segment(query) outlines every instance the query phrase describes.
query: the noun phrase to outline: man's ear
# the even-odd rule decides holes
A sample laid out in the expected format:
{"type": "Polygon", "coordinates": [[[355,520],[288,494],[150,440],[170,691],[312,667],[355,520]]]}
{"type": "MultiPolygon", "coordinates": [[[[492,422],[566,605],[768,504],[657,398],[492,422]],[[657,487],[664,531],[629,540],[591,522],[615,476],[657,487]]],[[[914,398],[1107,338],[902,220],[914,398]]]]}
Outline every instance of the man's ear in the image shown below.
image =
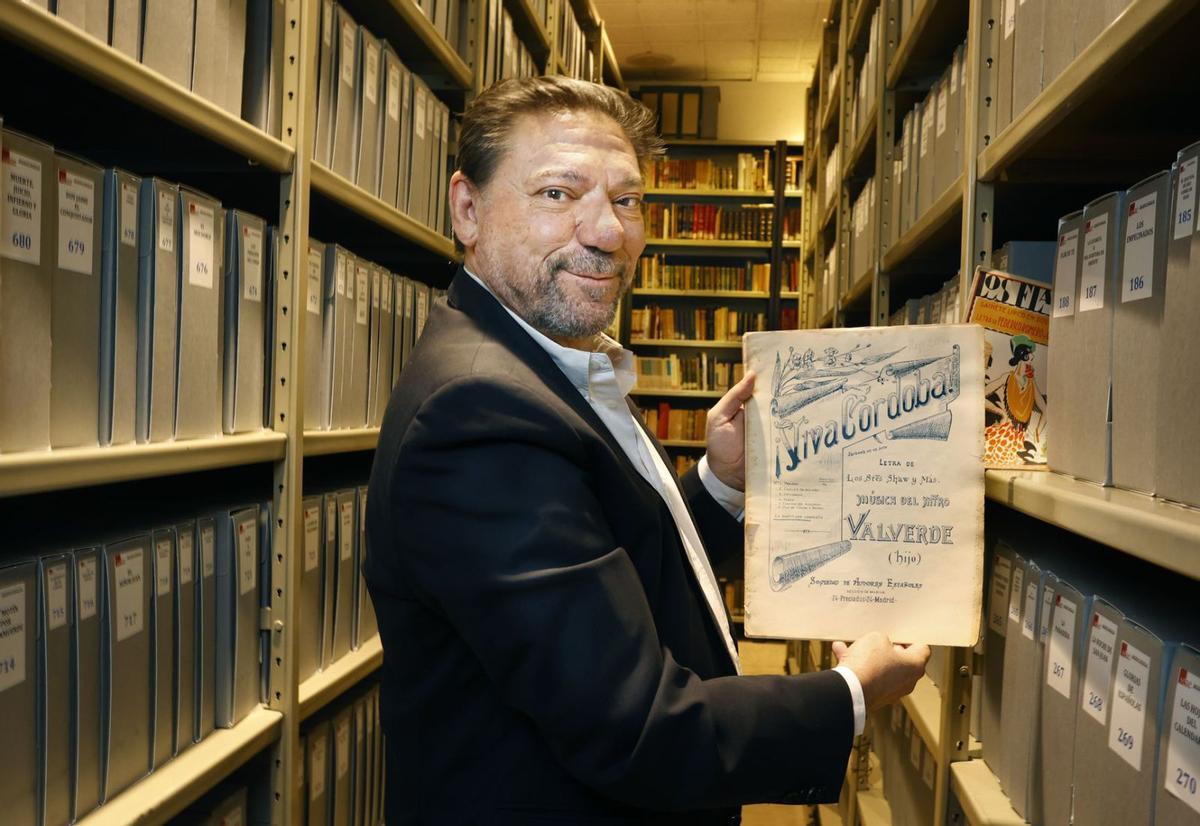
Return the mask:
{"type": "Polygon", "coordinates": [[[449,200],[451,220],[455,236],[464,247],[469,249],[475,245],[478,234],[478,224],[477,209],[479,198],[479,189],[460,171],[454,171],[449,183],[449,200]]]}

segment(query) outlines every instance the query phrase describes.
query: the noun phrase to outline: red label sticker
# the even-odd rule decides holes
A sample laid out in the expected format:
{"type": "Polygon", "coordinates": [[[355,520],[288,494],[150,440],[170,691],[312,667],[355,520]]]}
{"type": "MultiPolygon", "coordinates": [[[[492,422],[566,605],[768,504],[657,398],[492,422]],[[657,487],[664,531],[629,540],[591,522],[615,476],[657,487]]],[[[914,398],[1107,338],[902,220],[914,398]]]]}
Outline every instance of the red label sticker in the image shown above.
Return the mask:
{"type": "Polygon", "coordinates": [[[1099,626],[1100,622],[1100,616],[1097,612],[1093,616],[1092,624],[1094,628],[1095,627],[1099,626]]]}
{"type": "Polygon", "coordinates": [[[1128,645],[1126,642],[1122,642],[1121,649],[1120,653],[1122,657],[1128,657],[1128,645]]]}
{"type": "Polygon", "coordinates": [[[1187,685],[1187,681],[1188,673],[1185,668],[1181,668],[1179,675],[1179,683],[1183,685],[1187,685]]]}
{"type": "Polygon", "coordinates": [[[61,183],[66,182],[67,178],[67,172],[64,170],[59,170],[59,182],[61,183]]]}

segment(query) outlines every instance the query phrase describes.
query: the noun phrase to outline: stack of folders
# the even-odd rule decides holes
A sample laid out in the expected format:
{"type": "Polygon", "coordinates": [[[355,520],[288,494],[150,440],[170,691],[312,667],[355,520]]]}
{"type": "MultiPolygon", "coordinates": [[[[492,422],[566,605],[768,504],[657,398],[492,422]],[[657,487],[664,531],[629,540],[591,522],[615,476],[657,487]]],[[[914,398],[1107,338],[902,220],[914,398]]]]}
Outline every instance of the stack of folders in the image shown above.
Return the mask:
{"type": "Polygon", "coordinates": [[[993,69],[998,80],[995,108],[998,134],[1023,112],[1044,87],[1048,86],[1130,4],[1130,0],[1096,0],[1092,2],[1068,0],[1004,0],[1001,16],[999,48],[993,69]]]}
{"type": "Polygon", "coordinates": [[[1013,533],[1023,544],[1008,544],[1002,537],[992,550],[984,662],[982,724],[983,756],[1018,814],[1031,823],[1154,823],[1163,826],[1198,822],[1200,799],[1195,780],[1200,751],[1200,660],[1194,623],[1161,607],[1122,580],[1056,557],[1051,547],[1044,553],[1024,534],[1013,533]]]}
{"type": "Polygon", "coordinates": [[[414,0],[416,6],[420,9],[433,25],[438,34],[465,58],[464,51],[460,44],[463,37],[466,33],[462,22],[465,17],[463,0],[414,0]]]}
{"type": "Polygon", "coordinates": [[[384,741],[379,684],[372,683],[359,687],[339,700],[338,704],[324,709],[314,718],[306,722],[301,732],[303,777],[300,785],[304,826],[336,826],[340,824],[361,824],[375,826],[384,822],[385,788],[384,763],[384,741]]]}
{"type": "Polygon", "coordinates": [[[557,47],[565,66],[566,74],[570,77],[591,81],[594,72],[592,52],[589,48],[586,36],[575,15],[573,8],[569,6],[560,7],[557,47]]]}
{"type": "Polygon", "coordinates": [[[260,813],[253,811],[250,788],[235,778],[224,781],[186,809],[171,821],[172,826],[236,826],[240,824],[269,822],[269,811],[265,817],[250,818],[260,813]]]}
{"type": "Polygon", "coordinates": [[[449,108],[436,97],[418,74],[407,69],[393,48],[356,23],[345,8],[329,0],[322,0],[321,30],[319,44],[316,136],[314,143],[314,160],[363,190],[444,236],[450,230],[447,215],[448,157],[451,123],[449,108]]]}
{"type": "Polygon", "coordinates": [[[890,219],[887,223],[890,233],[886,240],[889,245],[896,243],[959,179],[965,167],[963,144],[965,129],[967,62],[965,58],[966,45],[962,44],[955,49],[951,63],[929,89],[924,99],[905,114],[893,157],[890,219]]]}
{"type": "Polygon", "coordinates": [[[299,677],[302,681],[331,665],[377,635],[377,624],[372,602],[367,592],[362,572],[366,556],[366,521],[367,487],[361,486],[305,496],[302,503],[303,525],[303,571],[302,575],[299,677]]]}
{"type": "Polygon", "coordinates": [[[949,324],[958,323],[961,315],[960,279],[956,276],[945,282],[939,291],[919,298],[908,300],[891,315],[890,326],[934,324],[949,324]]]}
{"type": "Polygon", "coordinates": [[[67,823],[112,797],[219,727],[232,727],[254,709],[262,697],[262,674],[266,667],[259,627],[260,601],[270,591],[262,563],[270,558],[270,534],[262,529],[259,505],[224,508],[132,535],[59,552],[25,557],[8,555],[0,570],[0,728],[11,757],[0,779],[6,824],[67,823]]]}
{"type": "Polygon", "coordinates": [[[837,264],[838,260],[837,247],[833,246],[827,251],[821,273],[821,281],[818,292],[818,310],[823,315],[832,312],[836,305],[838,293],[838,271],[837,264]]]}
{"type": "Polygon", "coordinates": [[[485,0],[486,23],[484,33],[485,40],[482,85],[486,89],[500,80],[516,77],[527,77],[539,74],[539,70],[531,54],[517,35],[514,26],[512,15],[504,6],[503,0],[485,0]]]}
{"type": "Polygon", "coordinates": [[[872,108],[877,101],[878,53],[878,34],[881,21],[878,4],[876,6],[867,29],[867,48],[861,59],[852,54],[847,55],[853,78],[854,102],[847,112],[847,134],[850,141],[857,141],[866,130],[875,130],[874,122],[868,119],[872,108]]]}
{"type": "Polygon", "coordinates": [[[7,129],[0,133],[3,163],[3,239],[0,243],[0,383],[5,389],[0,404],[0,452],[8,452],[201,438],[265,428],[270,396],[268,328],[276,258],[274,229],[250,214],[225,208],[206,194],[157,178],[143,179],[119,169],[103,169],[7,129]]]}
{"type": "Polygon", "coordinates": [[[920,730],[903,704],[898,702],[871,714],[871,743],[882,769],[883,791],[891,811],[893,824],[917,824],[930,821],[933,812],[937,767],[937,758],[921,735],[920,730]]]}
{"type": "Polygon", "coordinates": [[[181,86],[276,137],[280,136],[285,9],[283,0],[83,0],[61,0],[50,5],[61,18],[181,86]]]}
{"type": "Polygon", "coordinates": [[[878,220],[876,207],[877,197],[876,179],[872,176],[867,180],[852,203],[851,214],[851,243],[849,249],[849,288],[871,273],[876,265],[874,251],[876,247],[874,240],[878,220]]]}
{"type": "Polygon", "coordinates": [[[358,428],[380,425],[393,386],[424,328],[435,299],[443,292],[391,272],[335,244],[326,245],[309,240],[306,314],[304,327],[305,397],[305,427],[310,430],[358,428]]]}
{"type": "Polygon", "coordinates": [[[1200,398],[1200,387],[1186,376],[1158,368],[1160,364],[1187,365],[1200,355],[1200,345],[1194,333],[1194,318],[1200,303],[1200,248],[1194,252],[1197,160],[1200,156],[1200,143],[1181,149],[1172,168],[1150,176],[1129,189],[1104,195],[1059,220],[1050,334],[1055,346],[1050,351],[1048,392],[1062,405],[1061,421],[1072,422],[1071,428],[1058,428],[1049,446],[1049,468],[1092,482],[1141,492],[1200,507],[1200,446],[1190,425],[1200,398]]]}

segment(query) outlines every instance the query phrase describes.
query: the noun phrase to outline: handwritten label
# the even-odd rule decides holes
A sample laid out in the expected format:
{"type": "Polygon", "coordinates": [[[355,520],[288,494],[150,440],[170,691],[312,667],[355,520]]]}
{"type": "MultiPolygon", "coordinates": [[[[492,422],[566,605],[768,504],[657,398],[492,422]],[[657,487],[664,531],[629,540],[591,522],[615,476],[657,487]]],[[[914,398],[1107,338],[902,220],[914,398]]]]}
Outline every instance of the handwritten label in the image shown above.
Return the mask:
{"type": "Polygon", "coordinates": [[[947,117],[949,93],[948,84],[943,83],[939,85],[939,90],[937,95],[936,130],[936,135],[939,139],[946,132],[947,124],[947,117]]]}
{"type": "Polygon", "coordinates": [[[919,139],[919,156],[922,160],[927,156],[935,113],[930,107],[936,108],[936,100],[921,108],[921,121],[919,139]]]}
{"type": "Polygon", "coordinates": [[[398,67],[389,64],[387,67],[386,108],[387,117],[393,121],[398,121],[400,116],[400,102],[401,76],[398,67]]]}
{"type": "Polygon", "coordinates": [[[42,166],[41,161],[6,148],[0,149],[0,165],[3,169],[3,213],[0,217],[0,254],[9,259],[39,265],[41,260],[42,166]]]}
{"type": "Polygon", "coordinates": [[[1004,637],[1006,633],[1004,617],[1004,610],[1007,605],[1010,588],[1012,561],[1006,557],[996,555],[993,561],[991,597],[989,608],[989,628],[1004,637]]]}
{"type": "Polygon", "coordinates": [[[171,592],[171,544],[169,538],[157,542],[155,547],[156,555],[156,593],[158,597],[168,596],[171,592]]]}
{"type": "Polygon", "coordinates": [[[340,533],[339,537],[340,557],[342,561],[351,559],[353,555],[354,525],[353,501],[340,502],[340,533]]]}
{"type": "Polygon", "coordinates": [[[88,276],[93,275],[94,250],[93,245],[95,214],[95,186],[93,180],[60,168],[58,175],[58,268],[88,276]]]}
{"type": "Polygon", "coordinates": [[[1103,726],[1107,723],[1107,709],[1117,631],[1116,623],[1095,611],[1092,615],[1088,646],[1088,653],[1083,694],[1081,701],[1083,710],[1103,726]]]}
{"type": "Polygon", "coordinates": [[[97,607],[97,561],[94,557],[80,558],[77,565],[78,587],[78,616],[80,621],[90,619],[96,615],[97,607]]]}
{"type": "Polygon", "coordinates": [[[242,265],[243,295],[246,300],[257,302],[262,302],[263,260],[263,234],[260,229],[243,225],[242,265]]]}
{"type": "Polygon", "coordinates": [[[1054,294],[1053,317],[1073,316],[1075,310],[1076,260],[1079,230],[1076,228],[1062,234],[1059,239],[1054,278],[1054,294]]]}
{"type": "Polygon", "coordinates": [[[304,569],[307,573],[317,568],[319,560],[320,537],[319,533],[320,523],[320,517],[319,507],[315,506],[307,506],[303,509],[304,543],[304,569]]]}
{"type": "Polygon", "coordinates": [[[1152,192],[1128,205],[1122,281],[1122,302],[1128,302],[1152,297],[1157,203],[1157,193],[1152,192]]]}
{"type": "Polygon", "coordinates": [[[1010,590],[1008,605],[1008,621],[1019,625],[1021,621],[1021,613],[1024,577],[1024,566],[1014,564],[1012,572],[1012,584],[1010,590]]]}
{"type": "Polygon", "coordinates": [[[190,531],[183,531],[178,534],[179,582],[180,586],[188,585],[192,583],[194,576],[194,550],[193,537],[190,531]]]}
{"type": "Polygon", "coordinates": [[[1196,186],[1197,170],[1197,158],[1193,157],[1183,163],[1179,170],[1176,193],[1173,238],[1178,239],[1191,236],[1195,223],[1196,186]]]}
{"type": "Polygon", "coordinates": [[[117,625],[116,635],[119,643],[143,631],[144,583],[144,556],[141,547],[117,553],[114,558],[115,599],[116,615],[114,619],[117,625]]]}
{"type": "Polygon", "coordinates": [[[424,139],[425,135],[426,107],[426,95],[423,87],[417,86],[414,95],[415,100],[414,107],[414,128],[418,139],[424,139]]]}
{"type": "Polygon", "coordinates": [[[348,21],[343,21],[341,32],[341,52],[339,56],[340,66],[340,81],[347,86],[352,86],[355,79],[356,43],[357,33],[354,25],[348,21]]]}
{"type": "Polygon", "coordinates": [[[381,273],[377,270],[373,270],[371,274],[371,305],[374,310],[379,310],[381,306],[380,296],[381,284],[381,273]]]}
{"type": "Polygon", "coordinates": [[[365,44],[364,87],[364,93],[368,102],[373,105],[377,103],[378,93],[378,74],[379,52],[377,45],[367,40],[365,44]]]}
{"type": "Polygon", "coordinates": [[[1149,657],[1126,641],[1121,640],[1112,697],[1112,716],[1109,728],[1108,747],[1137,771],[1141,771],[1142,739],[1145,721],[1145,706],[1147,698],[1151,661],[1149,657]]]}
{"type": "Polygon", "coordinates": [[[1072,665],[1074,650],[1074,631],[1077,609],[1074,602],[1060,594],[1055,599],[1052,632],[1049,639],[1047,669],[1047,685],[1070,700],[1072,684],[1072,665]]]}
{"type": "Polygon", "coordinates": [[[215,529],[211,526],[203,526],[200,531],[200,539],[202,570],[202,576],[206,578],[214,576],[215,570],[215,529]]]}
{"type": "Polygon", "coordinates": [[[187,223],[190,242],[188,263],[189,283],[202,288],[211,289],[213,285],[213,273],[215,268],[214,253],[214,210],[210,207],[193,201],[188,203],[188,218],[187,223]]]}
{"type": "Polygon", "coordinates": [[[306,302],[306,309],[311,314],[320,315],[322,292],[322,255],[316,250],[310,250],[308,256],[308,276],[306,302]]]}
{"type": "Polygon", "coordinates": [[[168,253],[175,253],[175,194],[169,191],[158,191],[158,213],[157,218],[158,246],[161,251],[168,253]]]}
{"type": "Polygon", "coordinates": [[[368,295],[368,269],[364,266],[356,266],[356,288],[357,292],[356,301],[356,323],[359,325],[367,325],[369,318],[368,295]]]}
{"type": "Polygon", "coordinates": [[[346,280],[346,271],[347,263],[343,254],[337,253],[335,263],[335,287],[337,295],[345,296],[346,280]]]}
{"type": "Polygon", "coordinates": [[[347,717],[336,724],[335,739],[335,764],[336,778],[340,779],[345,776],[349,768],[350,752],[350,722],[347,717]]]}
{"type": "Polygon", "coordinates": [[[46,614],[48,630],[53,631],[66,625],[68,617],[67,610],[67,577],[68,569],[66,563],[61,563],[46,567],[46,614]]]}
{"type": "Polygon", "coordinates": [[[136,187],[127,182],[121,182],[120,187],[121,192],[120,205],[120,242],[127,246],[137,246],[137,207],[138,199],[136,187]]]}
{"type": "Polygon", "coordinates": [[[26,673],[26,636],[28,621],[26,610],[26,591],[24,581],[0,587],[0,693],[25,681],[26,673]]]}
{"type": "Polygon", "coordinates": [[[382,275],[381,286],[382,293],[380,299],[381,310],[385,313],[391,313],[392,287],[392,276],[388,273],[384,272],[382,275]]]}
{"type": "Polygon", "coordinates": [[[320,798],[325,793],[326,776],[327,772],[326,765],[326,759],[328,747],[328,738],[323,734],[315,737],[310,752],[309,800],[314,801],[320,798]]]}
{"type": "Polygon", "coordinates": [[[239,594],[244,595],[253,590],[256,586],[257,562],[257,525],[254,520],[248,519],[237,523],[236,528],[236,542],[239,559],[239,594]]]}
{"type": "Polygon", "coordinates": [[[1039,641],[1044,644],[1048,638],[1050,623],[1051,609],[1055,596],[1054,588],[1050,586],[1046,586],[1043,591],[1041,611],[1040,614],[1040,632],[1039,641]]]}
{"type": "Polygon", "coordinates": [[[1104,293],[1107,274],[1107,250],[1108,214],[1100,214],[1085,224],[1085,230],[1080,285],[1079,312],[1084,312],[1102,309],[1104,305],[1104,293]]]}
{"type": "Polygon", "coordinates": [[[1180,666],[1173,676],[1175,680],[1172,713],[1167,745],[1166,775],[1164,779],[1164,786],[1168,792],[1185,803],[1194,811],[1200,814],[1200,754],[1200,676],[1180,666]]]}
{"type": "Polygon", "coordinates": [[[1022,623],[1022,635],[1029,640],[1034,640],[1034,629],[1036,614],[1036,603],[1037,589],[1038,585],[1036,579],[1031,578],[1026,584],[1025,599],[1022,623]]]}

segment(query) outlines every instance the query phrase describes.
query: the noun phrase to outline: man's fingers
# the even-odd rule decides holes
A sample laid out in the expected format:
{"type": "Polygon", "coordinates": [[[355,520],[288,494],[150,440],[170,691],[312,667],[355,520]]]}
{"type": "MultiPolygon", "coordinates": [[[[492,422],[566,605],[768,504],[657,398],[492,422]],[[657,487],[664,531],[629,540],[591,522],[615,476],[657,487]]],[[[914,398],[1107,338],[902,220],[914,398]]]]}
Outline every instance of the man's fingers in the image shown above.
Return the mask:
{"type": "Polygon", "coordinates": [[[839,662],[845,657],[848,651],[848,647],[845,642],[839,641],[832,642],[832,650],[839,662]]]}
{"type": "Polygon", "coordinates": [[[709,420],[716,422],[723,422],[733,418],[739,411],[742,404],[752,396],[754,387],[755,375],[754,371],[747,371],[744,377],[728,391],[723,396],[709,411],[709,420]]]}
{"type": "Polygon", "coordinates": [[[917,666],[923,667],[929,659],[931,655],[931,651],[928,645],[920,644],[913,644],[902,648],[897,645],[897,656],[908,663],[917,666]]]}

